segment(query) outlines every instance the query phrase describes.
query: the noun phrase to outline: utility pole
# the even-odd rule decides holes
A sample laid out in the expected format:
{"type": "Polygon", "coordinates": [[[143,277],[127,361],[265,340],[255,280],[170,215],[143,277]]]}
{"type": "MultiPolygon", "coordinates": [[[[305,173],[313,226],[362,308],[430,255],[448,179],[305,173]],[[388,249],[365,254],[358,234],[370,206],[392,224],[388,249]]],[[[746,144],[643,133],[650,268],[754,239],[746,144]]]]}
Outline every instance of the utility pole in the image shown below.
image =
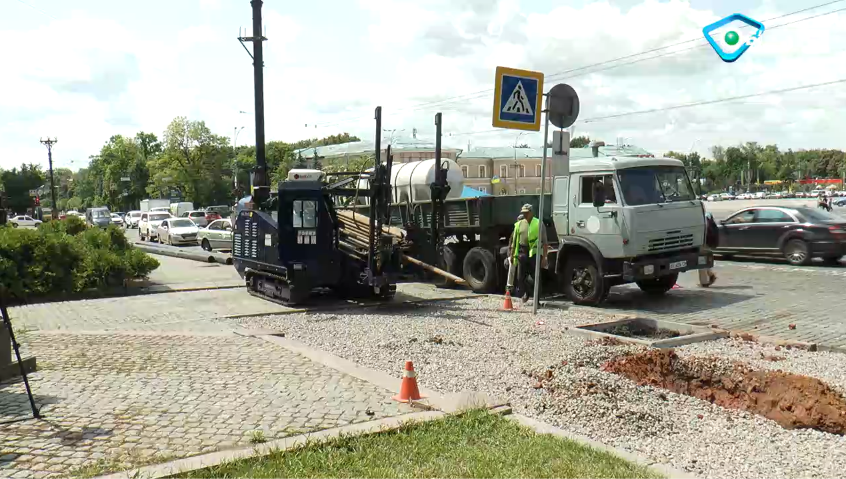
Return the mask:
{"type": "Polygon", "coordinates": [[[268,39],[262,35],[262,19],[261,14],[262,0],[251,0],[252,14],[252,36],[248,37],[238,36],[239,40],[253,60],[254,72],[255,114],[256,152],[256,164],[254,178],[253,202],[260,206],[269,196],[265,142],[264,119],[263,84],[263,47],[262,42],[268,39]],[[253,46],[252,53],[247,49],[243,42],[252,42],[253,46]]]}
{"type": "Polygon", "coordinates": [[[52,147],[57,141],[56,137],[52,138],[48,137],[45,139],[40,139],[40,142],[46,146],[48,150],[48,160],[50,180],[52,209],[51,218],[57,217],[55,215],[58,210],[56,199],[52,161],[52,147]]]}

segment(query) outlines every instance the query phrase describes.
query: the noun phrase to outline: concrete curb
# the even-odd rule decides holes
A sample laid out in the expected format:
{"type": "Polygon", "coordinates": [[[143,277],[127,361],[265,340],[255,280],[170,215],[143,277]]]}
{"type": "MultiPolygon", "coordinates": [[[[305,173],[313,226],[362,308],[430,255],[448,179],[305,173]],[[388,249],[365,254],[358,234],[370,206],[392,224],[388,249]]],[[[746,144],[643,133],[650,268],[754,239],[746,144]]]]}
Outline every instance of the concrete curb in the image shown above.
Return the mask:
{"type": "Polygon", "coordinates": [[[696,479],[696,476],[681,470],[676,469],[666,465],[656,463],[644,456],[621,449],[610,446],[582,435],[570,432],[532,418],[519,414],[513,414],[505,417],[531,429],[540,434],[549,434],[576,442],[604,452],[607,452],[633,463],[648,467],[670,478],[696,479]]]}
{"type": "Polygon", "coordinates": [[[217,263],[227,265],[231,265],[232,261],[231,257],[223,254],[211,252],[202,254],[198,253],[193,253],[176,250],[176,251],[160,247],[139,243],[133,243],[135,247],[150,254],[160,255],[174,257],[207,263],[217,263]]]}
{"type": "MultiPolygon", "coordinates": [[[[313,348],[296,340],[262,331],[257,334],[251,334],[249,330],[234,330],[236,334],[255,337],[274,344],[305,357],[314,362],[336,370],[345,374],[370,383],[389,391],[398,391],[402,379],[399,373],[395,376],[381,371],[360,366],[353,362],[327,352],[313,348]]],[[[467,408],[482,407],[492,409],[501,406],[509,405],[505,401],[497,400],[480,393],[466,392],[455,394],[445,395],[440,392],[420,387],[420,392],[425,398],[418,402],[414,402],[412,406],[427,409],[435,409],[449,413],[456,412],[467,408]]]]}
{"type": "Polygon", "coordinates": [[[387,418],[283,438],[250,447],[210,453],[115,473],[99,476],[94,479],[109,479],[146,478],[157,479],[184,472],[211,467],[236,460],[265,456],[277,451],[293,449],[311,443],[323,443],[343,435],[355,435],[373,433],[396,429],[409,422],[424,422],[439,419],[445,416],[445,413],[436,411],[423,411],[387,418]]]}

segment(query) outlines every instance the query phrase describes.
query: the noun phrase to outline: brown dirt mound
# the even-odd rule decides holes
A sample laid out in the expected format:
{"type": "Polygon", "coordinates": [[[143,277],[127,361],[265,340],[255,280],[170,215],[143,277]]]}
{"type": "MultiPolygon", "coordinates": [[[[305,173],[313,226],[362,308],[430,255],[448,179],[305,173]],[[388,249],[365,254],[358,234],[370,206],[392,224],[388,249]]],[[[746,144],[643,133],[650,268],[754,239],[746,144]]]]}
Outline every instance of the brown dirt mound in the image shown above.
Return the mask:
{"type": "Polygon", "coordinates": [[[649,385],[702,399],[727,408],[745,410],[772,419],[787,429],[810,428],[841,435],[846,434],[846,399],[823,382],[815,378],[776,371],[756,371],[738,362],[728,371],[715,365],[713,359],[710,367],[704,367],[701,360],[692,361],[680,359],[673,350],[652,350],[646,352],[623,356],[605,363],[601,369],[629,378],[641,385],[649,385]]]}

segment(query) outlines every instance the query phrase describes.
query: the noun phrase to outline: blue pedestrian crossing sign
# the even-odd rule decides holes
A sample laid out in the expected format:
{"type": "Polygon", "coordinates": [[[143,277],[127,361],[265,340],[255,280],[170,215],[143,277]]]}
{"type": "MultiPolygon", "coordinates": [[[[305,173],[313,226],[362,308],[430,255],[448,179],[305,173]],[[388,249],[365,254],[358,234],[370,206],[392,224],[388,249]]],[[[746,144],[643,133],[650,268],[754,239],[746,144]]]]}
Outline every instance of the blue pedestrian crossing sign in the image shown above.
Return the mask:
{"type": "Polygon", "coordinates": [[[499,128],[514,129],[532,131],[539,131],[541,120],[544,75],[540,72],[521,70],[504,67],[497,67],[496,74],[493,116],[493,126],[499,128]]]}

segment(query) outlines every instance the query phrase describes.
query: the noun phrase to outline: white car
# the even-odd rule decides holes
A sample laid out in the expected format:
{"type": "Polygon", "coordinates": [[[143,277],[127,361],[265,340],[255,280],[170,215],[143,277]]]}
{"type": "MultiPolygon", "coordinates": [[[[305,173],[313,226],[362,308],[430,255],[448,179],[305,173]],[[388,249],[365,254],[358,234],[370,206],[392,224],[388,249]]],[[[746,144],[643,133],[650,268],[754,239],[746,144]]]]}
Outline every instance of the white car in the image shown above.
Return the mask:
{"type": "Polygon", "coordinates": [[[18,215],[7,220],[11,223],[14,228],[21,227],[36,227],[42,223],[42,221],[35,219],[30,216],[26,215],[18,215]]]}
{"type": "Polygon", "coordinates": [[[196,244],[199,227],[189,219],[185,218],[169,218],[162,221],[157,229],[157,235],[159,243],[171,245],[186,244],[196,244]]]}
{"type": "Polygon", "coordinates": [[[711,195],[710,195],[705,199],[708,201],[722,201],[722,199],[723,199],[721,195],[713,194],[711,195]]]}
{"type": "Polygon", "coordinates": [[[119,226],[123,225],[123,219],[119,214],[115,213],[111,213],[111,216],[112,224],[119,226]]]}
{"type": "Polygon", "coordinates": [[[134,211],[129,211],[124,217],[123,221],[126,228],[134,228],[138,227],[138,226],[142,213],[141,211],[136,210],[134,211]]]}
{"type": "Polygon", "coordinates": [[[723,193],[719,196],[721,196],[723,200],[733,200],[736,198],[733,194],[726,192],[727,193],[723,193]]]}
{"type": "Polygon", "coordinates": [[[197,238],[197,242],[204,250],[209,251],[216,249],[232,249],[232,224],[230,218],[214,220],[207,227],[200,230],[197,238]]]}
{"type": "Polygon", "coordinates": [[[146,213],[146,212],[141,215],[139,222],[139,238],[143,241],[154,241],[157,237],[157,229],[163,220],[172,218],[171,214],[167,212],[152,212],[146,213]]]}

